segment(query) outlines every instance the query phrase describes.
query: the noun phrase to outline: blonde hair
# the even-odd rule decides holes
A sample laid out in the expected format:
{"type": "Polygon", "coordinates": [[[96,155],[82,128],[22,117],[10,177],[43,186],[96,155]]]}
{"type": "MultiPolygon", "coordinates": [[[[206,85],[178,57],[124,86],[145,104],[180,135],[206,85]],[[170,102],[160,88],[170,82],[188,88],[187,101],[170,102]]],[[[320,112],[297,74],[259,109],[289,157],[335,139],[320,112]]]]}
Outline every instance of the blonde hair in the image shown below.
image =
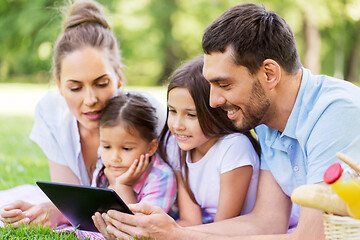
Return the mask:
{"type": "Polygon", "coordinates": [[[77,1],[73,3],[68,7],[67,16],[63,24],[63,29],[54,46],[53,65],[53,73],[55,80],[60,80],[61,66],[61,62],[66,55],[86,47],[91,47],[96,48],[105,52],[117,75],[123,77],[121,69],[122,67],[120,52],[117,40],[108,23],[104,17],[102,5],[92,0],[81,1],[77,1]]]}

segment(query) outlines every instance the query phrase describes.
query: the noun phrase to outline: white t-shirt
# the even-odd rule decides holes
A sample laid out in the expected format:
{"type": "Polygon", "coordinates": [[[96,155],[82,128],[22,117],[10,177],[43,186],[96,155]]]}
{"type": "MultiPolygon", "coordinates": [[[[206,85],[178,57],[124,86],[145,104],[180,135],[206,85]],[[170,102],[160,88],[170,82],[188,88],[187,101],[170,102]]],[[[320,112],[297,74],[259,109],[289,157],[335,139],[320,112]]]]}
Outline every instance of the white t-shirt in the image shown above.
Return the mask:
{"type": "MultiPolygon", "coordinates": [[[[49,159],[59,164],[69,167],[79,179],[82,185],[90,185],[90,179],[87,172],[81,151],[80,137],[76,118],[74,116],[70,111],[64,97],[60,95],[59,91],[55,90],[47,93],[39,102],[36,107],[34,117],[34,125],[30,135],[30,139],[37,143],[47,157],[49,159]]],[[[147,98],[156,109],[157,115],[159,122],[157,128],[157,132],[160,133],[165,123],[166,113],[166,108],[152,96],[150,94],[142,92],[137,92],[141,95],[147,98]]],[[[124,91],[119,90],[119,93],[124,91]]]]}
{"type": "MultiPolygon", "coordinates": [[[[194,163],[191,162],[190,158],[190,154],[187,154],[186,161],[189,171],[189,184],[192,191],[197,202],[201,208],[203,216],[203,221],[210,217],[212,221],[215,217],[218,205],[220,189],[220,175],[239,167],[249,165],[253,167],[253,173],[245,201],[242,209],[241,214],[247,214],[252,210],[255,203],[259,170],[259,158],[250,141],[245,135],[238,133],[234,133],[220,138],[209,150],[202,159],[194,163]]],[[[167,150],[168,160],[175,170],[180,170],[177,145],[175,137],[171,136],[168,143],[167,150]]],[[[182,173],[184,176],[184,169],[182,169],[182,173]]]]}

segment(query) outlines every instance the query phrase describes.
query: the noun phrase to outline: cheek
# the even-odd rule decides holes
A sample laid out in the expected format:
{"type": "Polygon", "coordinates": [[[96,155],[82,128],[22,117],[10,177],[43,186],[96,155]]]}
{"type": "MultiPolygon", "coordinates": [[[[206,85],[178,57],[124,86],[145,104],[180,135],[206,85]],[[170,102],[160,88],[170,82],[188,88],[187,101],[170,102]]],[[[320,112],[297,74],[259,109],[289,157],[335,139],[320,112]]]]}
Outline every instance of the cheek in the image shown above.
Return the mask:
{"type": "Polygon", "coordinates": [[[81,96],[73,94],[65,94],[64,97],[71,112],[75,115],[77,115],[77,111],[78,112],[81,105],[81,96]]]}
{"type": "Polygon", "coordinates": [[[167,125],[170,131],[172,131],[173,119],[169,114],[167,121],[167,125]]]}

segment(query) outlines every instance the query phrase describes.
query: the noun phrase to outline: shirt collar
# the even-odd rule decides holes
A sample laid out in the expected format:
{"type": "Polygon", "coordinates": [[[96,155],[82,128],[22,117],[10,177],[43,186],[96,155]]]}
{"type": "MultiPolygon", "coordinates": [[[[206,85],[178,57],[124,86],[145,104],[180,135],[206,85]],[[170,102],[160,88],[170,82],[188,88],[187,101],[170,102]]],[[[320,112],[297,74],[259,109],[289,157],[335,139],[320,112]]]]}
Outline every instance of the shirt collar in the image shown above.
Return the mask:
{"type": "Polygon", "coordinates": [[[281,137],[286,136],[296,139],[296,130],[300,123],[298,122],[299,120],[300,109],[302,109],[303,99],[304,93],[306,88],[308,84],[309,74],[310,76],[309,70],[302,68],[302,77],[300,87],[297,95],[296,100],[290,115],[288,119],[284,130],[282,134],[281,133],[281,137]]]}

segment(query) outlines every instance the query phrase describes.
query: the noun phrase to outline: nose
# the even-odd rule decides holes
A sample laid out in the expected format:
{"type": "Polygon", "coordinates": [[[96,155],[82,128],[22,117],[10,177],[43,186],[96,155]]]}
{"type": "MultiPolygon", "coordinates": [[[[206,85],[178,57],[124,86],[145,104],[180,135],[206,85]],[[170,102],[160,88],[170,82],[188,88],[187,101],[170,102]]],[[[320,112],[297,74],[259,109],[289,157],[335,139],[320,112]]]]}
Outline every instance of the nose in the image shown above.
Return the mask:
{"type": "Polygon", "coordinates": [[[119,151],[115,150],[114,149],[112,153],[111,160],[114,162],[120,162],[121,160],[121,159],[119,151]]]}
{"type": "Polygon", "coordinates": [[[86,106],[90,106],[90,107],[95,105],[97,102],[98,101],[96,93],[93,89],[87,89],[84,97],[84,103],[86,106]]]}
{"type": "Polygon", "coordinates": [[[184,120],[180,117],[182,116],[176,116],[173,120],[172,124],[174,129],[178,131],[181,130],[185,129],[183,121],[184,120]]]}
{"type": "Polygon", "coordinates": [[[221,95],[218,89],[216,89],[216,87],[211,86],[210,89],[210,96],[209,103],[212,108],[215,108],[224,105],[226,103],[226,99],[221,95]]]}

